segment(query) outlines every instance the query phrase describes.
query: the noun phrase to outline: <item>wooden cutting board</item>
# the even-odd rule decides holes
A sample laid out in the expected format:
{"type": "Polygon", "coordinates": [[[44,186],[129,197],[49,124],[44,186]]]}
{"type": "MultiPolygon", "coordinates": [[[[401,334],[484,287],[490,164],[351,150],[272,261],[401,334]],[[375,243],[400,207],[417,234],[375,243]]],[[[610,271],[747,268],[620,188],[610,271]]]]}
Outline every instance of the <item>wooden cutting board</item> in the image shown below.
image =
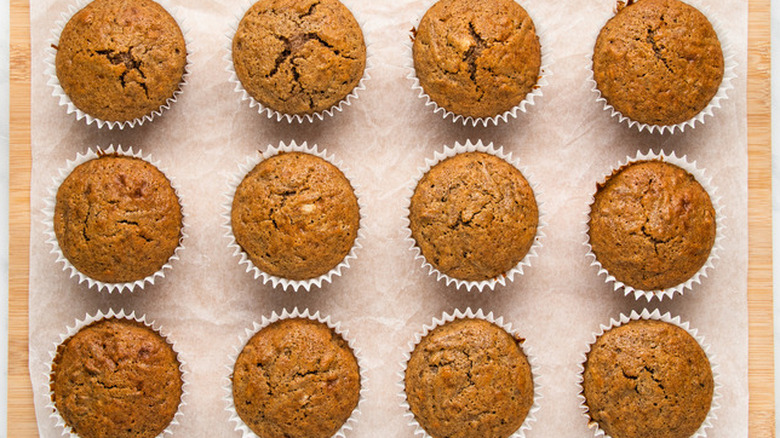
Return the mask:
{"type": "MultiPolygon", "coordinates": [[[[774,406],[773,329],[771,195],[770,0],[749,0],[748,63],[748,131],[749,175],[748,179],[749,239],[748,299],[749,313],[749,436],[759,438],[775,437],[774,406]]],[[[7,437],[37,437],[37,430],[28,366],[28,281],[30,206],[29,195],[31,166],[30,143],[30,50],[29,5],[28,0],[10,0],[11,39],[10,52],[10,137],[9,262],[9,331],[7,437]]]]}

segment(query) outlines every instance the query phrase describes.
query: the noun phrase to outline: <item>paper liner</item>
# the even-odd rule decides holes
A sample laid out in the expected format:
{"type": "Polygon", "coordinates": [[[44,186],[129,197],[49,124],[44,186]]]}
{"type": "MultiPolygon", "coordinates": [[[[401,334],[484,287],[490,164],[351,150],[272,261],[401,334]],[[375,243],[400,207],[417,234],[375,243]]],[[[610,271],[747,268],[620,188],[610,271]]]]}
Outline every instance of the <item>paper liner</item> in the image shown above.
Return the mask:
{"type": "Polygon", "coordinates": [[[622,288],[626,296],[633,294],[635,299],[645,298],[649,302],[653,297],[657,297],[660,301],[667,297],[671,298],[678,293],[682,295],[686,289],[691,289],[694,283],[701,284],[701,279],[707,277],[707,271],[714,267],[714,260],[719,259],[719,253],[722,249],[722,242],[725,230],[723,208],[720,204],[720,196],[716,197],[717,188],[712,184],[711,178],[706,175],[704,170],[698,168],[695,161],[691,163],[687,160],[687,156],[677,157],[674,152],[667,154],[663,151],[657,154],[651,149],[646,155],[640,152],[633,158],[629,157],[603,176],[597,185],[603,185],[616,171],[636,162],[655,160],[666,162],[677,166],[690,173],[709,195],[715,213],[716,229],[716,237],[709,255],[702,267],[688,280],[675,286],[660,290],[652,290],[648,291],[637,289],[618,280],[607,271],[597,259],[590,243],[589,230],[589,222],[592,205],[595,201],[595,191],[591,196],[585,216],[584,223],[584,244],[588,251],[586,256],[592,258],[591,266],[597,266],[599,275],[606,275],[605,283],[612,283],[615,291],[622,288]]]}
{"type": "Polygon", "coordinates": [[[44,201],[46,205],[42,211],[45,217],[42,222],[44,226],[44,232],[48,237],[46,242],[52,245],[51,253],[57,255],[56,262],[62,263],[64,272],[70,270],[70,278],[77,277],[79,284],[87,282],[89,288],[95,287],[100,291],[106,288],[110,294],[116,291],[121,293],[127,290],[132,293],[136,287],[143,289],[147,283],[154,284],[157,278],[164,278],[166,270],[172,269],[172,262],[179,259],[179,252],[184,248],[183,241],[188,237],[187,232],[188,227],[186,223],[187,217],[186,206],[182,201],[178,188],[174,180],[166,173],[166,169],[160,167],[159,161],[154,161],[151,155],[143,156],[141,149],[134,152],[132,147],[125,149],[120,145],[111,145],[105,149],[97,146],[95,151],[90,148],[85,154],[78,153],[73,161],[67,159],[65,167],[60,169],[58,176],[53,178],[53,184],[49,189],[49,195],[44,201]],[[153,165],[165,175],[174,190],[181,208],[182,218],[182,223],[179,240],[179,244],[167,261],[158,271],[142,279],[131,282],[113,283],[108,283],[96,280],[82,273],[65,257],[59,244],[54,229],[54,215],[57,191],[63,182],[77,166],[93,159],[112,154],[141,159],[153,165]]]}
{"type": "Polygon", "coordinates": [[[343,98],[328,109],[309,114],[289,114],[278,111],[264,105],[251,96],[239,79],[234,68],[232,52],[232,44],[234,36],[242,19],[249,8],[254,5],[256,1],[248,0],[242,0],[240,12],[236,12],[234,20],[230,25],[229,31],[225,34],[227,41],[225,47],[226,54],[223,58],[226,63],[225,69],[229,74],[229,80],[234,86],[234,91],[241,95],[241,101],[248,101],[250,108],[257,108],[258,113],[269,118],[274,118],[278,121],[285,120],[289,123],[295,122],[300,123],[306,121],[311,123],[316,119],[321,120],[332,116],[337,112],[342,112],[344,108],[351,105],[353,101],[358,99],[358,92],[365,90],[365,82],[371,78],[370,71],[373,67],[373,48],[366,35],[366,23],[354,10],[342,2],[356,20],[361,30],[366,48],[366,62],[362,77],[354,88],[343,98]]]}
{"type": "MultiPolygon", "coordinates": [[[[464,312],[456,308],[452,314],[444,312],[440,319],[434,318],[430,325],[424,325],[421,331],[414,334],[414,340],[409,342],[407,348],[403,353],[404,360],[400,364],[400,370],[397,374],[399,379],[397,385],[401,388],[397,395],[402,399],[400,406],[405,410],[404,417],[408,419],[408,425],[414,428],[414,435],[422,435],[422,438],[432,438],[421,426],[412,412],[406,396],[405,387],[405,377],[407,365],[416,346],[431,332],[436,328],[458,319],[481,319],[496,325],[508,333],[515,339],[522,338],[509,322],[505,323],[503,317],[494,318],[493,312],[485,314],[481,308],[474,313],[469,306],[464,312]]],[[[541,391],[542,387],[539,383],[539,367],[525,340],[519,344],[529,363],[533,379],[534,391],[533,404],[521,426],[509,438],[525,438],[526,432],[532,428],[532,424],[536,421],[536,413],[540,410],[541,391]]]]}
{"type": "Polygon", "coordinates": [[[187,52],[186,61],[183,74],[177,90],[156,110],[139,118],[123,121],[108,121],[91,116],[75,106],[62,87],[56,73],[56,55],[57,51],[53,46],[57,45],[64,27],[74,14],[89,4],[93,0],[76,0],[76,4],[69,5],[67,11],[60,13],[61,19],[55,22],[55,27],[51,30],[52,36],[45,50],[44,62],[46,66],[44,73],[48,78],[47,84],[53,88],[52,95],[58,99],[59,105],[67,107],[67,114],[75,113],[77,121],[84,119],[88,126],[95,122],[100,130],[104,127],[110,129],[118,128],[119,130],[140,126],[146,121],[151,122],[155,116],[161,116],[164,111],[168,110],[173,103],[177,101],[179,95],[183,92],[183,88],[187,85],[191,67],[190,56],[195,52],[191,49],[192,43],[188,37],[189,32],[185,22],[181,17],[178,7],[172,9],[168,7],[167,0],[154,0],[170,14],[179,26],[185,41],[185,48],[187,52]]]}
{"type": "MultiPolygon", "coordinates": [[[[689,120],[673,125],[652,125],[635,121],[624,115],[607,102],[600,92],[594,77],[592,56],[595,49],[596,40],[594,37],[594,47],[587,61],[589,76],[587,80],[591,85],[591,89],[596,95],[596,102],[602,102],[604,111],[610,112],[610,117],[617,117],[620,124],[626,122],[629,127],[637,127],[639,131],[647,130],[651,133],[663,134],[667,132],[673,135],[677,129],[683,133],[686,127],[694,128],[697,122],[704,125],[706,116],[713,116],[713,110],[721,107],[721,102],[728,98],[727,91],[735,86],[731,82],[737,77],[736,70],[737,64],[735,55],[728,40],[728,35],[726,30],[715,17],[710,16],[710,9],[708,5],[701,5],[695,0],[684,0],[687,4],[696,8],[708,19],[716,33],[720,43],[724,61],[724,75],[718,90],[705,108],[689,120]]],[[[614,16],[612,14],[604,24],[614,16]]]]}
{"type": "Polygon", "coordinates": [[[225,365],[227,373],[224,379],[223,390],[227,393],[223,398],[227,405],[225,409],[230,413],[230,421],[235,423],[235,431],[242,431],[242,438],[259,438],[256,434],[245,424],[236,411],[233,398],[232,378],[235,362],[248,341],[257,333],[264,328],[277,321],[286,319],[303,318],[319,322],[326,325],[345,340],[355,356],[360,372],[360,393],[358,403],[352,412],[350,416],[331,438],[344,438],[347,431],[352,430],[361,414],[360,408],[366,398],[368,380],[365,373],[366,365],[362,357],[360,349],[356,348],[353,339],[348,336],[348,330],[341,330],[341,322],[332,322],[330,316],[322,316],[319,311],[311,314],[308,308],[301,313],[296,306],[291,312],[284,308],[279,315],[274,310],[270,317],[263,316],[260,322],[253,322],[251,328],[246,328],[244,334],[240,336],[238,344],[234,348],[234,352],[228,356],[229,363],[225,365]]]}
{"type": "MultiPolygon", "coordinates": [[[[518,111],[526,113],[529,107],[535,105],[535,98],[540,98],[543,94],[542,88],[549,85],[548,79],[552,74],[550,66],[554,61],[550,48],[550,44],[547,39],[546,32],[533,17],[532,13],[527,6],[521,4],[526,2],[517,1],[526,11],[534,23],[535,30],[540,43],[541,51],[541,61],[538,79],[536,83],[522,101],[512,108],[500,114],[490,117],[474,117],[457,114],[438,105],[425,91],[421,85],[414,66],[413,53],[413,36],[405,42],[407,78],[412,81],[412,89],[417,92],[419,98],[423,99],[426,107],[430,106],[435,114],[440,112],[443,119],[451,118],[453,123],[461,122],[465,125],[475,126],[479,124],[486,128],[489,124],[498,125],[499,121],[508,122],[508,117],[518,118],[518,111]]],[[[416,18],[411,24],[413,32],[417,30],[423,16],[438,0],[427,0],[423,13],[416,18]]]]}
{"type": "Polygon", "coordinates": [[[629,316],[621,313],[617,320],[611,318],[608,325],[601,324],[598,331],[594,332],[591,340],[586,349],[581,355],[581,361],[579,365],[579,372],[577,378],[577,385],[579,390],[578,397],[583,415],[587,420],[589,429],[594,429],[594,437],[612,438],[599,427],[597,422],[592,420],[589,415],[589,409],[586,403],[583,387],[585,364],[592,346],[600,336],[610,329],[618,327],[635,320],[657,320],[673,324],[685,330],[695,339],[703,350],[710,364],[713,376],[714,386],[713,395],[710,410],[699,428],[690,438],[702,438],[707,436],[706,429],[711,428],[713,422],[717,417],[715,411],[720,408],[718,401],[722,396],[719,392],[722,386],[719,382],[718,366],[714,361],[714,357],[710,351],[710,345],[706,344],[703,337],[698,335],[698,330],[690,327],[688,322],[681,322],[679,315],[673,318],[669,312],[662,314],[657,308],[651,312],[647,309],[643,309],[640,314],[633,310],[629,316]]]}
{"type": "Polygon", "coordinates": [[[332,282],[332,276],[342,276],[342,270],[348,268],[351,260],[356,258],[356,250],[363,247],[360,241],[364,238],[365,206],[361,199],[360,188],[355,185],[349,174],[349,170],[342,167],[341,161],[336,161],[335,156],[328,156],[326,150],[319,151],[317,145],[309,147],[305,141],[299,145],[293,141],[288,145],[281,141],[278,147],[269,145],[265,153],[257,153],[247,157],[245,163],[239,164],[239,172],[231,176],[228,182],[228,191],[223,194],[227,201],[223,204],[223,211],[222,216],[224,220],[223,227],[226,231],[224,236],[231,240],[227,246],[233,250],[233,255],[240,257],[239,264],[246,265],[246,272],[251,272],[255,279],[262,277],[263,284],[271,282],[274,288],[280,285],[285,290],[291,286],[296,293],[301,286],[308,291],[312,286],[321,287],[323,281],[332,282]],[[340,263],[326,273],[316,277],[304,280],[294,280],[272,275],[261,270],[253,264],[248,255],[237,242],[232,230],[231,217],[233,199],[238,186],[252,169],[261,162],[283,152],[298,152],[307,153],[322,158],[340,170],[345,176],[349,182],[357,199],[360,217],[358,230],[352,247],[349,252],[340,263]]]}
{"type": "Polygon", "coordinates": [[[448,286],[454,282],[457,288],[465,287],[470,292],[474,287],[481,293],[486,286],[493,291],[497,283],[505,287],[507,280],[514,281],[514,276],[523,274],[525,267],[530,267],[532,258],[538,256],[537,252],[542,246],[541,240],[545,237],[543,229],[546,225],[544,221],[543,203],[540,199],[540,190],[526,168],[519,165],[517,161],[512,159],[512,153],[504,153],[503,146],[495,149],[492,143],[484,145],[481,140],[474,144],[468,139],[464,145],[456,142],[454,147],[445,147],[442,152],[435,152],[433,159],[426,159],[424,167],[419,167],[417,176],[413,179],[406,191],[403,219],[405,223],[406,241],[409,245],[409,249],[415,254],[415,259],[421,261],[423,269],[428,268],[428,275],[436,275],[437,281],[445,281],[448,286]],[[476,281],[470,281],[454,278],[440,271],[427,261],[412,235],[411,224],[409,218],[410,213],[411,199],[420,180],[429,170],[439,163],[458,154],[475,151],[491,154],[504,160],[520,171],[533,191],[538,210],[538,218],[537,231],[533,243],[528,252],[518,264],[504,274],[488,280],[476,281]]]}
{"type": "Polygon", "coordinates": [[[74,326],[66,328],[66,332],[60,335],[60,341],[54,343],[53,348],[49,353],[43,393],[47,394],[48,402],[45,408],[51,411],[50,418],[54,419],[57,428],[62,428],[62,436],[67,436],[71,438],[79,438],[67,424],[59,413],[53,400],[53,392],[51,388],[51,377],[53,366],[53,362],[56,356],[58,347],[82,329],[95,322],[112,318],[132,320],[141,323],[155,331],[166,340],[173,350],[180,365],[179,369],[181,373],[182,387],[182,393],[177,411],[171,421],[156,438],[160,438],[166,435],[172,435],[175,428],[180,422],[183,415],[182,410],[187,403],[189,380],[189,367],[183,358],[175,343],[165,331],[161,325],[147,321],[146,315],[136,316],[135,312],[127,313],[122,309],[118,312],[111,309],[106,313],[99,311],[94,315],[88,315],[82,320],[76,320],[74,326]]]}

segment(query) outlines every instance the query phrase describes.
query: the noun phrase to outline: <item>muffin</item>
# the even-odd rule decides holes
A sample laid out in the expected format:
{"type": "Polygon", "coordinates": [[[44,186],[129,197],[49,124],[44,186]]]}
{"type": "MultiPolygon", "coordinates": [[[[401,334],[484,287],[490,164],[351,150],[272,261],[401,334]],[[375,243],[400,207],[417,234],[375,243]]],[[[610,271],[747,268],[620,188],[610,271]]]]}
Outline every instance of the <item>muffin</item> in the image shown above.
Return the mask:
{"type": "Polygon", "coordinates": [[[175,416],[182,396],[182,377],[176,353],[166,339],[149,327],[134,320],[112,317],[95,322],[85,327],[58,346],[50,377],[51,398],[57,411],[72,432],[82,438],[117,437],[152,438],[161,434],[175,416]]]}
{"type": "Polygon", "coordinates": [[[238,416],[254,433],[261,437],[328,438],[337,433],[358,405],[361,386],[358,362],[347,342],[337,333],[323,323],[305,318],[289,318],[276,321],[258,331],[246,344],[236,360],[231,378],[233,402],[238,416]]]}
{"type": "Polygon", "coordinates": [[[359,83],[366,65],[366,47],[361,29],[350,11],[339,0],[259,0],[249,9],[241,20],[232,41],[232,57],[234,70],[241,84],[251,97],[264,106],[280,113],[296,115],[314,114],[329,109],[347,97],[359,83]]]}
{"type": "Polygon", "coordinates": [[[541,48],[533,22],[524,9],[513,0],[480,1],[476,0],[440,0],[425,13],[416,30],[412,50],[415,73],[423,90],[438,106],[463,117],[482,118],[498,116],[519,105],[533,89],[539,79],[541,64],[541,48]]]}
{"type": "Polygon", "coordinates": [[[708,259],[716,238],[716,215],[708,193],[692,175],[678,166],[658,159],[631,163],[617,170],[602,184],[598,184],[588,223],[589,242],[597,261],[617,280],[633,288],[648,291],[667,289],[685,282],[700,270],[708,259]]]}
{"type": "Polygon", "coordinates": [[[695,8],[677,0],[637,0],[622,8],[602,29],[596,41],[593,56],[593,74],[598,90],[609,105],[628,118],[641,123],[664,126],[678,124],[693,118],[705,108],[716,94],[724,76],[724,58],[717,35],[707,18],[695,8]]]}
{"type": "Polygon", "coordinates": [[[236,189],[231,208],[231,226],[236,242],[249,258],[254,266],[264,273],[291,280],[306,280],[324,275],[339,265],[351,251],[358,233],[360,214],[357,198],[348,179],[336,166],[311,153],[294,152],[283,152],[261,161],[245,176],[236,189]]]}
{"type": "Polygon", "coordinates": [[[185,73],[187,50],[182,32],[174,18],[160,5],[151,0],[94,0],[78,12],[67,22],[56,44],[56,75],[64,92],[78,109],[95,118],[110,122],[125,122],[143,118],[159,111],[178,94],[185,73]]]}
{"type": "Polygon", "coordinates": [[[409,205],[409,225],[412,237],[427,262],[442,273],[456,279],[475,282],[489,280],[503,275],[522,262],[535,240],[538,223],[538,209],[533,190],[519,170],[501,158],[485,152],[475,151],[456,154],[436,164],[417,183],[409,205]]]}
{"type": "Polygon", "coordinates": [[[482,319],[455,319],[435,328],[416,345],[410,356],[404,376],[405,393],[410,410],[421,427],[433,438],[464,438],[468,437],[505,438],[510,436],[521,427],[534,403],[534,384],[530,365],[522,349],[522,339],[517,339],[498,326],[482,319]]]}
{"type": "Polygon", "coordinates": [[[657,320],[633,320],[623,325],[610,329],[600,336],[592,346],[584,366],[582,387],[588,416],[611,438],[637,438],[644,437],[673,438],[689,438],[699,429],[706,418],[712,403],[714,387],[713,375],[708,358],[698,343],[686,330],[673,324],[657,320]]]}
{"type": "Polygon", "coordinates": [[[166,176],[152,164],[134,156],[114,154],[103,154],[74,168],[57,190],[53,221],[57,243],[67,261],[80,272],[92,279],[106,283],[124,283],[142,280],[160,271],[177,250],[182,233],[182,212],[178,197],[166,176]]]}

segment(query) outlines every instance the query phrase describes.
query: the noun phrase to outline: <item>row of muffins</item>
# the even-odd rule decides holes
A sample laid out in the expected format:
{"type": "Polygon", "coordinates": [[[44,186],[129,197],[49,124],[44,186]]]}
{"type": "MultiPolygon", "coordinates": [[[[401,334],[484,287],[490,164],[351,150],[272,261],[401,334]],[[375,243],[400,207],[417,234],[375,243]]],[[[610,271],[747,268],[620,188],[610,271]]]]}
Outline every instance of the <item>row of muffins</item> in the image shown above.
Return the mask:
{"type": "MultiPolygon", "coordinates": [[[[594,89],[612,115],[644,129],[673,132],[700,121],[724,98],[732,77],[717,34],[707,17],[695,8],[678,0],[646,0],[621,3],[615,16],[603,27],[596,41],[592,61],[594,89]]],[[[161,113],[177,98],[187,73],[187,50],[184,36],[174,18],[160,5],[151,0],[94,0],[80,10],[74,7],[53,43],[51,81],[55,93],[77,116],[110,128],[136,125],[161,113]]],[[[361,87],[367,65],[366,46],[360,26],[348,9],[337,0],[259,0],[248,9],[233,30],[229,58],[232,80],[245,99],[271,117],[310,121],[343,108],[361,87]]],[[[447,117],[475,124],[505,120],[532,103],[546,82],[545,57],[534,23],[524,8],[512,0],[497,0],[476,5],[474,0],[440,0],[427,10],[414,31],[411,52],[413,81],[421,96],[447,117]]]]}

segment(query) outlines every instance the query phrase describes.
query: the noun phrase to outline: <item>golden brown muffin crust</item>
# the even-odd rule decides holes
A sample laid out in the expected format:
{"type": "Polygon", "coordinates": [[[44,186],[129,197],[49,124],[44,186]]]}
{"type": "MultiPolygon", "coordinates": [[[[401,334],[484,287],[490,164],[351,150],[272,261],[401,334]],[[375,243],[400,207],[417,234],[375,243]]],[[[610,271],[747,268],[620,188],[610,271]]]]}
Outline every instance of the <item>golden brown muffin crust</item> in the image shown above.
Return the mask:
{"type": "Polygon", "coordinates": [[[80,438],[114,437],[119,438],[150,438],[158,436],[170,423],[178,409],[182,393],[182,383],[180,365],[175,352],[167,341],[152,329],[135,321],[117,318],[108,318],[94,323],[82,329],[58,347],[50,379],[52,398],[58,411],[65,421],[80,438]]]}
{"type": "Polygon", "coordinates": [[[143,279],[159,271],[174,253],[181,237],[182,213],[177,195],[165,175],[150,163],[138,158],[108,154],[86,162],[76,167],[58,189],[54,214],[54,228],[58,243],[68,261],[81,272],[93,279],[108,283],[130,282],[143,279]]]}
{"type": "Polygon", "coordinates": [[[590,417],[612,438],[689,438],[700,427],[710,409],[714,387],[711,367],[705,353],[694,338],[683,329],[675,325],[655,320],[637,320],[609,330],[600,336],[587,355],[583,377],[583,390],[590,417]]]}
{"type": "Polygon", "coordinates": [[[262,329],[249,340],[237,359],[232,377],[234,403],[239,417],[261,438],[327,438],[336,433],[350,416],[359,402],[360,380],[358,363],[348,343],[325,324],[303,318],[294,318],[277,321],[262,329]]]}
{"type": "Polygon", "coordinates": [[[440,0],[425,13],[416,31],[413,47],[413,55],[415,71],[425,92],[440,106],[456,114],[478,118],[500,115],[518,105],[537,83],[541,64],[541,48],[533,22],[524,9],[513,0],[440,0]]]}
{"type": "Polygon", "coordinates": [[[143,117],[160,108],[179,89],[185,70],[187,52],[183,35],[176,21],[158,4],[150,0],[94,0],[74,15],[65,26],[57,44],[56,65],[57,76],[64,91],[78,108],[91,116],[108,121],[127,121],[143,117]]]}
{"type": "Polygon", "coordinates": [[[233,39],[232,49],[235,72],[246,91],[256,100],[268,108],[287,114],[310,114],[329,109],[347,96],[355,87],[363,75],[366,63],[366,48],[360,27],[348,9],[337,0],[260,0],[247,11],[240,23],[233,39]]]}
{"type": "Polygon", "coordinates": [[[643,290],[659,290],[675,286],[688,280],[704,265],[714,244],[716,233],[715,212],[708,194],[692,175],[677,166],[659,160],[636,162],[616,171],[603,185],[599,185],[591,210],[589,222],[589,239],[596,258],[608,272],[618,280],[632,287],[643,290]]]}
{"type": "Polygon", "coordinates": [[[411,410],[422,427],[434,438],[466,438],[470,437],[493,438],[505,438],[520,428],[533,404],[534,390],[531,368],[520,346],[524,340],[514,338],[498,326],[480,319],[465,319],[454,321],[436,328],[417,345],[411,355],[404,378],[406,396],[411,410]]]}
{"type": "Polygon", "coordinates": [[[538,222],[538,210],[533,190],[518,169],[500,158],[483,152],[469,152],[456,155],[441,162],[428,171],[419,182],[411,199],[409,220],[413,238],[428,262],[441,272],[454,278],[472,281],[486,280],[502,275],[518,264],[528,252],[535,239],[538,222]]]}
{"type": "Polygon", "coordinates": [[[621,9],[601,30],[594,49],[593,62],[594,78],[602,95],[615,109],[631,119],[652,125],[674,125],[691,119],[704,109],[717,92],[724,75],[724,62],[720,42],[708,19],[696,9],[678,0],[639,0],[621,9]]]}

